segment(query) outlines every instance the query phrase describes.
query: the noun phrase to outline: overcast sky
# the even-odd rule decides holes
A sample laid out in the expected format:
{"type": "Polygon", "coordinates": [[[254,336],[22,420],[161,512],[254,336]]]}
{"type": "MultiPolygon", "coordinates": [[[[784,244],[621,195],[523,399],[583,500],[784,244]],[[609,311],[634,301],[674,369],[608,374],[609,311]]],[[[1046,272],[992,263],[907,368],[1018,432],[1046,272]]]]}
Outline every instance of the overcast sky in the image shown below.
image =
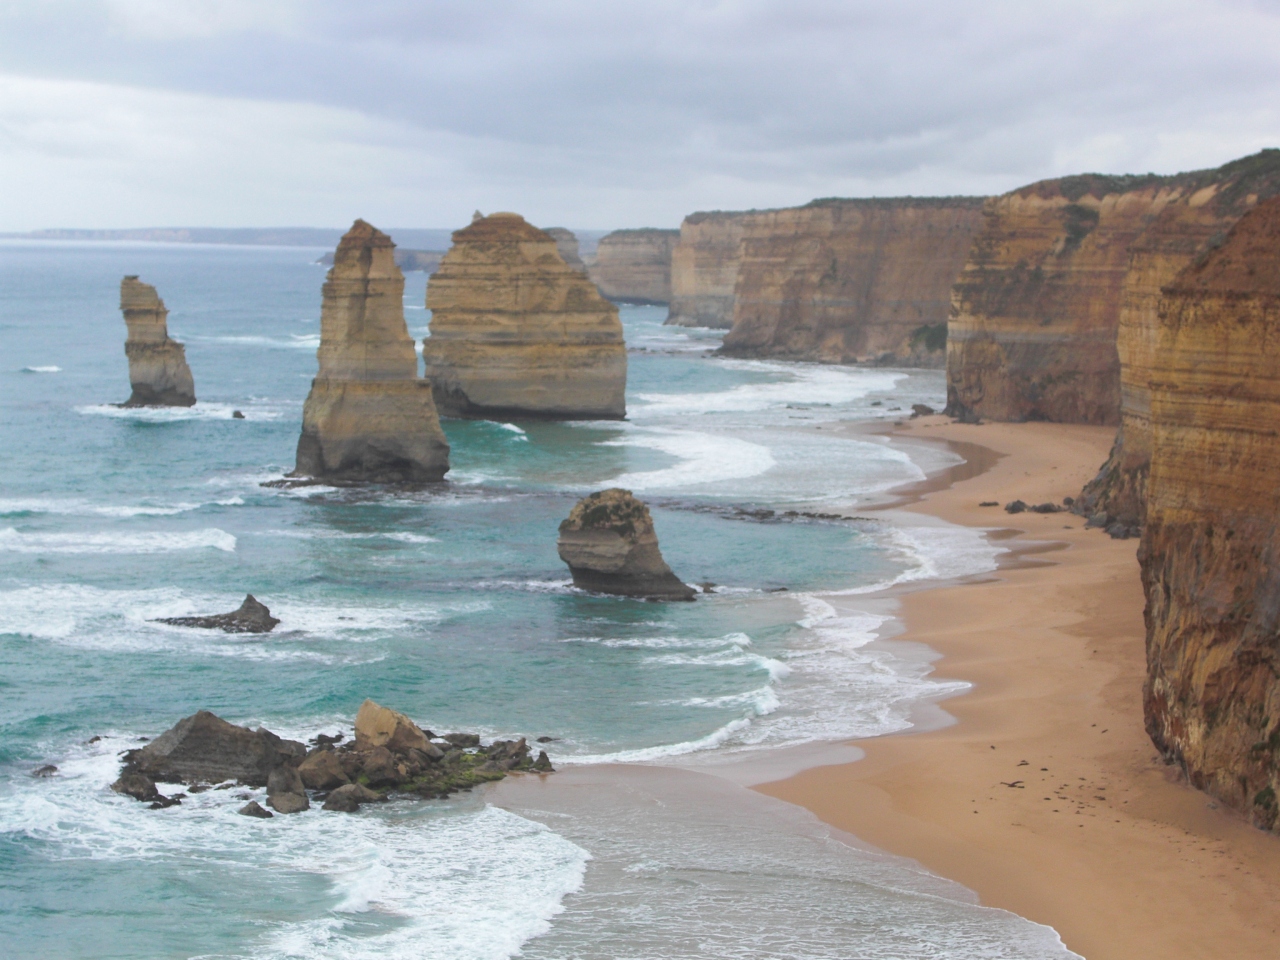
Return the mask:
{"type": "Polygon", "coordinates": [[[797,205],[816,197],[1000,192],[1037,179],[1076,172],[1168,172],[1211,166],[1280,142],[1280,0],[1019,0],[964,3],[957,0],[688,0],[0,0],[0,231],[60,227],[346,225],[356,216],[394,226],[451,227],[467,223],[473,210],[516,210],[536,224],[592,228],[674,226],[693,210],[797,205]]]}

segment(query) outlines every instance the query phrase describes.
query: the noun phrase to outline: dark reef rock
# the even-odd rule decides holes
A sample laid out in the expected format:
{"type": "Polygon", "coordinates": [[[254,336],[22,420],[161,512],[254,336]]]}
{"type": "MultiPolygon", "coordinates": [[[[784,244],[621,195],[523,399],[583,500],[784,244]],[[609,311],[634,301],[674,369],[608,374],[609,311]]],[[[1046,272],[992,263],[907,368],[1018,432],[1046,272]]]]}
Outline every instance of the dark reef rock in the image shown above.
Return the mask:
{"type": "Polygon", "coordinates": [[[244,806],[240,808],[237,812],[241,815],[262,819],[269,819],[274,817],[274,814],[264,808],[256,801],[251,801],[244,806]]]}
{"type": "Polygon", "coordinates": [[[249,594],[238,609],[228,613],[216,615],[167,618],[160,618],[155,621],[171,625],[186,626],[222,630],[229,633],[268,633],[281,621],[271,615],[268,607],[249,594]]]}
{"type": "Polygon", "coordinates": [[[299,761],[307,754],[304,744],[283,739],[264,729],[252,730],[232,724],[205,710],[184,719],[145,747],[126,753],[126,770],[145,774],[155,780],[187,783],[232,780],[254,786],[266,786],[270,772],[282,765],[299,761]]]}
{"type": "Polygon", "coordinates": [[[612,488],[589,495],[579,501],[559,528],[558,551],[561,558],[569,566],[575,585],[589,591],[647,599],[692,600],[697,591],[677,578],[663,559],[647,506],[625,489],[612,488]]]}

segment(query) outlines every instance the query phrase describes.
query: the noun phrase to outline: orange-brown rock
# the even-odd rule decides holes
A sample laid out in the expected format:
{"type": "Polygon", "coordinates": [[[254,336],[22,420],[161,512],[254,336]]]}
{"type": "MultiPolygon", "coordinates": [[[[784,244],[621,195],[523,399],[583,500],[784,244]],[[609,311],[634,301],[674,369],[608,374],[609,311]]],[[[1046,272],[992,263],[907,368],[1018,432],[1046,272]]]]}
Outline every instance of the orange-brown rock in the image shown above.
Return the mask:
{"type": "Polygon", "coordinates": [[[1280,279],[1280,198],[1271,198],[1241,218],[1222,243],[1168,284],[1160,303],[1150,369],[1151,458],[1145,526],[1139,554],[1146,597],[1148,675],[1143,699],[1148,732],[1166,758],[1181,765],[1193,784],[1247,814],[1259,826],[1276,830],[1280,784],[1280,483],[1280,279]]]}
{"type": "Polygon", "coordinates": [[[454,244],[428,283],[426,303],[431,312],[430,335],[423,343],[423,356],[439,410],[444,416],[486,418],[619,419],[625,416],[626,350],[617,307],[603,298],[588,277],[565,262],[554,238],[513,213],[494,213],[453,234],[454,244]]]}
{"type": "Polygon", "coordinates": [[[429,383],[419,377],[416,352],[405,322],[403,304],[404,276],[395,262],[392,238],[359,219],[340,242],[323,288],[319,369],[306,401],[294,475],[334,480],[377,482],[432,482],[441,480],[449,468],[449,447],[440,427],[429,383]]]}
{"type": "Polygon", "coordinates": [[[742,222],[741,260],[734,292],[733,325],[720,352],[741,357],[770,357],[840,363],[874,361],[940,365],[952,286],[982,222],[983,197],[817,200],[803,207],[750,213],[742,222]]]}
{"type": "Polygon", "coordinates": [[[729,329],[733,324],[734,291],[739,271],[744,224],[752,213],[715,211],[695,213],[685,218],[681,226],[679,239],[671,254],[671,299],[666,324],[729,329]]]}
{"type": "Polygon", "coordinates": [[[122,406],[191,406],[196,403],[193,378],[186,360],[183,344],[169,338],[167,330],[167,309],[153,286],[141,282],[136,274],[123,277],[120,291],[121,307],[128,330],[125,347],[132,390],[130,397],[122,406]]]}
{"type": "Polygon", "coordinates": [[[1083,491],[1075,510],[1116,532],[1134,532],[1142,523],[1151,450],[1149,384],[1158,329],[1157,312],[1161,289],[1196,258],[1220,241],[1231,226],[1260,200],[1280,194],[1280,150],[1271,149],[1186,178],[1178,199],[1168,204],[1133,245],[1119,315],[1117,347],[1120,364],[1121,422],[1114,449],[1096,478],[1083,491]]]}
{"type": "Polygon", "coordinates": [[[590,275],[603,295],[614,302],[642,304],[667,304],[671,299],[671,267],[672,251],[680,235],[678,230],[645,228],[613,231],[600,239],[593,261],[589,268],[590,275]]]}

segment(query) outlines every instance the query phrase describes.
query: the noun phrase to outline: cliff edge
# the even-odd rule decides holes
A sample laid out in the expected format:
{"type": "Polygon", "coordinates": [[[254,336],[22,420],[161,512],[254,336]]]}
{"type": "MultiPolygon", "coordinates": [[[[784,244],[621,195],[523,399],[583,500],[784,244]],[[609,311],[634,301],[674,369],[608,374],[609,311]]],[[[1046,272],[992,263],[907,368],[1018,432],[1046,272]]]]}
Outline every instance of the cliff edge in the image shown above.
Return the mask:
{"type": "Polygon", "coordinates": [[[129,407],[150,406],[193,406],[196,402],[193,377],[186,360],[184,345],[169,338],[167,330],[167,309],[153,286],[140,281],[136,274],[123,277],[120,290],[120,305],[128,331],[125,347],[132,390],[130,398],[121,406],[129,407]]]}

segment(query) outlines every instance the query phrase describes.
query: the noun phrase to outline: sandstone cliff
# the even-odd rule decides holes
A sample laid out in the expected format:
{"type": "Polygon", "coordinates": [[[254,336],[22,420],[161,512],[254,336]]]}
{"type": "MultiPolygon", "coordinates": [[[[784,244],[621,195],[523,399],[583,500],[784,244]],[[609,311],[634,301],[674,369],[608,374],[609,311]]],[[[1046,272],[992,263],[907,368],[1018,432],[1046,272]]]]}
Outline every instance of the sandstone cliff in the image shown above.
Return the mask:
{"type": "Polygon", "coordinates": [[[432,312],[429,337],[424,341],[423,355],[439,409],[445,416],[485,418],[622,419],[625,415],[626,349],[617,307],[602,298],[588,278],[565,262],[553,238],[512,213],[495,213],[453,233],[454,244],[427,285],[427,306],[432,312]]]}
{"type": "Polygon", "coordinates": [[[193,406],[196,401],[192,374],[186,361],[184,345],[168,338],[167,329],[167,309],[153,286],[140,282],[136,274],[123,277],[120,290],[121,306],[128,332],[125,347],[132,390],[131,397],[122,405],[126,407],[149,406],[193,406]]]}
{"type": "Polygon", "coordinates": [[[323,288],[319,369],[304,407],[302,433],[298,444],[295,476],[370,482],[432,482],[441,480],[449,468],[449,447],[441,431],[429,383],[419,377],[416,353],[403,316],[404,277],[394,260],[391,238],[359,219],[340,242],[323,288]]]}
{"type": "Polygon", "coordinates": [[[582,497],[560,526],[557,546],[560,557],[569,566],[575,586],[589,591],[649,599],[692,600],[697,592],[679,580],[663,559],[647,506],[625,489],[613,488],[582,497]]]}
{"type": "Polygon", "coordinates": [[[600,239],[589,273],[604,297],[616,302],[644,304],[667,304],[671,299],[671,252],[680,236],[677,230],[646,228],[614,231],[600,239]]]}
{"type": "Polygon", "coordinates": [[[1234,223],[1260,200],[1280,194],[1280,151],[1273,148],[1215,169],[1188,175],[1176,199],[1168,204],[1133,245],[1119,315],[1117,347],[1120,364],[1121,424],[1111,456],[1077,500],[1077,512],[1094,518],[1094,522],[1122,533],[1133,533],[1142,523],[1150,457],[1149,386],[1158,326],[1157,311],[1161,291],[1178,273],[1220,240],[1234,223]]]}
{"type": "Polygon", "coordinates": [[[1280,488],[1275,481],[1280,454],[1280,198],[1272,198],[1242,217],[1223,242],[1168,285],[1158,308],[1158,326],[1149,360],[1151,455],[1145,529],[1139,553],[1146,596],[1148,672],[1144,701],[1148,732],[1165,757],[1182,765],[1193,784],[1244,812],[1262,828],[1278,828],[1277,792],[1280,788],[1280,488]]]}
{"type": "Polygon", "coordinates": [[[580,255],[579,244],[576,235],[567,228],[559,227],[545,228],[546,233],[553,237],[560,255],[568,265],[581,272],[587,272],[587,267],[580,255]]]}
{"type": "Polygon", "coordinates": [[[728,329],[733,325],[734,290],[739,270],[744,225],[751,213],[729,212],[699,212],[686,217],[681,226],[679,239],[672,251],[671,266],[671,298],[667,324],[728,329]]]}
{"type": "Polygon", "coordinates": [[[741,259],[734,292],[733,325],[720,352],[741,357],[770,357],[840,363],[874,361],[942,365],[941,347],[950,306],[951,288],[982,222],[982,197],[818,200],[803,207],[750,213],[742,222],[741,259]]]}

